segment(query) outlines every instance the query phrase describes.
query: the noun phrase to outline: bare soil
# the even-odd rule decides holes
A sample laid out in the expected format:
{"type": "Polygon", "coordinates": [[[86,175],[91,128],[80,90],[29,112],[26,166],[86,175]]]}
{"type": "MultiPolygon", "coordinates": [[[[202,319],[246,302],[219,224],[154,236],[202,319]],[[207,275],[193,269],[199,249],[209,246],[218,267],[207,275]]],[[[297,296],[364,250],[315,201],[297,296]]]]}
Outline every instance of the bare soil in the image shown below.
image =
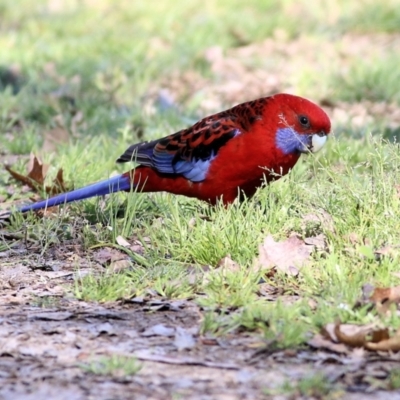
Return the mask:
{"type": "MultiPolygon", "coordinates": [[[[0,281],[2,285],[0,304],[0,399],[132,399],[224,399],[299,398],[300,394],[296,390],[283,393],[281,389],[285,382],[295,383],[318,372],[323,373],[337,388],[341,388],[346,399],[387,398],[387,392],[378,390],[386,386],[389,372],[397,367],[400,360],[398,355],[377,355],[359,350],[342,354],[310,347],[299,350],[273,351],[259,336],[246,332],[240,332],[217,338],[199,334],[199,328],[203,312],[193,301],[168,301],[153,295],[114,303],[100,304],[78,301],[69,295],[76,272],[68,246],[50,251],[48,258],[26,253],[22,245],[0,254],[0,281]],[[104,356],[136,356],[143,368],[134,376],[126,376],[119,369],[108,375],[96,374],[87,370],[87,366],[104,356]]],[[[390,392],[391,399],[400,399],[400,393],[390,392]]],[[[92,271],[94,263],[87,261],[92,271]]],[[[84,266],[79,273],[85,273],[84,266]]]]}

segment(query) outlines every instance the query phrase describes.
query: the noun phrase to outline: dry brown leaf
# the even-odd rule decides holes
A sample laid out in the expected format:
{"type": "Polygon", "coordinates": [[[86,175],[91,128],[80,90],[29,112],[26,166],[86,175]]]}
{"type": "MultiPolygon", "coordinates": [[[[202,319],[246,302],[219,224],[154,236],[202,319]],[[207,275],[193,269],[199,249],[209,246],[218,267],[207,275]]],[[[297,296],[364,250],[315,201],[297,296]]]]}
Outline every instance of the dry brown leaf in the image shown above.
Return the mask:
{"type": "Polygon", "coordinates": [[[28,165],[28,171],[27,175],[23,175],[13,170],[8,166],[6,164],[5,168],[11,175],[15,179],[30,187],[32,189],[36,190],[37,185],[43,185],[46,174],[49,166],[45,164],[42,164],[40,160],[35,156],[31,152],[30,159],[28,165]]]}
{"type": "Polygon", "coordinates": [[[323,334],[316,334],[312,339],[308,341],[308,345],[312,347],[317,349],[322,348],[327,349],[336,353],[344,354],[348,354],[349,353],[349,349],[342,343],[336,343],[322,335],[323,334]]]}
{"type": "Polygon", "coordinates": [[[56,176],[53,181],[51,186],[46,186],[45,190],[49,195],[53,196],[60,193],[64,193],[68,191],[70,191],[69,190],[65,184],[63,177],[63,169],[59,169],[56,176]]]}
{"type": "MultiPolygon", "coordinates": [[[[359,348],[363,347],[369,350],[376,351],[400,351],[400,329],[391,337],[387,328],[376,328],[373,324],[358,326],[359,325],[343,324],[343,325],[338,322],[335,324],[328,324],[322,329],[321,334],[325,339],[334,343],[340,342],[338,343],[354,348],[359,348]]],[[[320,342],[326,347],[326,343],[319,337],[313,339],[316,344],[311,343],[309,344],[315,346],[320,342]]]]}
{"type": "Polygon", "coordinates": [[[399,303],[400,301],[400,285],[395,287],[387,288],[375,288],[370,298],[373,302],[378,303],[385,303],[389,302],[394,303],[399,303]]]}
{"type": "Polygon", "coordinates": [[[386,328],[382,329],[379,329],[372,332],[372,337],[370,341],[372,343],[377,343],[386,340],[390,338],[389,330],[386,328]]]}
{"type": "Polygon", "coordinates": [[[93,256],[93,259],[97,262],[104,266],[106,266],[110,265],[115,262],[123,260],[128,260],[129,262],[129,256],[125,253],[117,249],[110,247],[103,247],[95,252],[93,256]]]}
{"type": "Polygon", "coordinates": [[[370,333],[374,331],[375,324],[371,324],[360,326],[352,324],[342,324],[339,322],[337,323],[329,323],[321,329],[321,334],[325,337],[335,342],[340,342],[340,338],[353,337],[358,336],[362,334],[365,336],[370,333]],[[339,328],[339,337],[336,335],[339,328]]]}
{"type": "Polygon", "coordinates": [[[292,236],[281,242],[276,242],[272,236],[268,235],[265,239],[263,244],[259,246],[259,256],[255,262],[254,270],[269,270],[275,267],[282,272],[292,275],[297,275],[300,268],[306,264],[309,260],[313,247],[306,245],[303,241],[296,237],[292,236]]]}
{"type": "Polygon", "coordinates": [[[365,344],[365,347],[370,350],[377,351],[394,351],[392,352],[400,351],[400,334],[398,331],[393,337],[387,338],[388,334],[387,332],[387,335],[382,335],[382,340],[377,342],[372,341],[365,344]]]}
{"type": "MultiPolygon", "coordinates": [[[[13,170],[8,166],[6,164],[5,168],[10,174],[13,178],[22,183],[26,185],[35,191],[37,191],[38,187],[44,186],[43,185],[49,168],[49,164],[43,164],[38,157],[31,153],[30,158],[27,169],[27,175],[23,175],[13,170]]],[[[63,170],[59,169],[57,173],[56,177],[53,181],[51,186],[46,186],[45,190],[49,195],[53,195],[61,193],[68,191],[63,178],[63,170]]]]}
{"type": "Polygon", "coordinates": [[[366,335],[368,331],[365,327],[361,327],[353,325],[351,330],[353,331],[352,334],[345,333],[341,328],[340,322],[335,323],[334,331],[335,335],[338,341],[351,347],[363,347],[366,342],[366,335]]]}
{"type": "Polygon", "coordinates": [[[369,298],[375,305],[377,310],[380,314],[384,314],[388,313],[392,304],[400,304],[400,285],[395,287],[387,288],[374,288],[372,293],[369,298]]]}

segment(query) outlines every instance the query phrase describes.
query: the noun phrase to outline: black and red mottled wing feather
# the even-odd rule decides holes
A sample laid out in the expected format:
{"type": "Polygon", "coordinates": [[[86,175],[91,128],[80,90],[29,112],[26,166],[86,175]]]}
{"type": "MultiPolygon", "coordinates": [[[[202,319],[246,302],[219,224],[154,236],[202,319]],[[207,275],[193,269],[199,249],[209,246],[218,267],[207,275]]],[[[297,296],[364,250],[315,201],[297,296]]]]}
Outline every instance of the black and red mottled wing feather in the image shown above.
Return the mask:
{"type": "Polygon", "coordinates": [[[124,162],[133,161],[143,166],[151,167],[164,174],[179,174],[194,182],[199,182],[204,180],[211,162],[218,154],[219,149],[231,140],[249,130],[251,126],[256,120],[261,119],[261,107],[253,107],[251,102],[241,104],[227,111],[207,117],[188,128],[161,139],[137,144],[130,146],[116,162],[124,162]]]}

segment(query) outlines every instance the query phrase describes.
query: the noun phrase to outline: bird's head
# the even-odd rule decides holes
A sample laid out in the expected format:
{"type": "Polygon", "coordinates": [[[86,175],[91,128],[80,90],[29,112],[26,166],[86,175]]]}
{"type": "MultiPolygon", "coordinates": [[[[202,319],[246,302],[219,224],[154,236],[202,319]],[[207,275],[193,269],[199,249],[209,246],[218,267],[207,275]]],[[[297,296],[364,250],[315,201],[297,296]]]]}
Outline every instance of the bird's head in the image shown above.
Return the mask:
{"type": "Polygon", "coordinates": [[[314,153],[320,150],[324,145],[331,128],[331,123],[329,118],[325,112],[317,105],[306,99],[296,96],[285,94],[278,94],[273,97],[273,101],[278,103],[278,128],[276,132],[276,146],[285,154],[314,153]]]}

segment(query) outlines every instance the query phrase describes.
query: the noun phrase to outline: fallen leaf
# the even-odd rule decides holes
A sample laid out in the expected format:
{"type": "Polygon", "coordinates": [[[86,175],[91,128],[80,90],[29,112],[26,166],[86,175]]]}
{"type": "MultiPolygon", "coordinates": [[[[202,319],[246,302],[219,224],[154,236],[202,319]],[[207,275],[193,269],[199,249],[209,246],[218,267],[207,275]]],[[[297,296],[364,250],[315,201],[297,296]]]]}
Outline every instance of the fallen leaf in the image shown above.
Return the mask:
{"type": "Polygon", "coordinates": [[[369,299],[371,301],[375,304],[377,311],[381,314],[386,314],[389,310],[392,304],[400,304],[400,285],[395,287],[383,288],[375,288],[372,293],[369,299]]]}
{"type": "Polygon", "coordinates": [[[370,298],[373,302],[377,302],[384,303],[389,302],[396,303],[400,302],[400,285],[398,286],[387,288],[375,288],[370,298]]]}
{"type": "Polygon", "coordinates": [[[372,335],[372,339],[369,342],[376,343],[386,340],[390,338],[389,330],[386,328],[382,329],[381,329],[373,331],[372,335]]]}
{"type": "Polygon", "coordinates": [[[382,340],[375,342],[371,341],[371,342],[366,343],[365,347],[370,350],[379,351],[391,351],[395,352],[400,351],[400,333],[398,330],[397,332],[394,336],[390,337],[388,337],[388,333],[385,334],[380,337],[382,340]]]}
{"type": "MultiPolygon", "coordinates": [[[[30,188],[35,191],[39,191],[39,188],[43,187],[47,173],[49,168],[49,164],[43,164],[35,155],[31,153],[30,158],[27,169],[27,175],[21,174],[15,171],[9,166],[5,164],[5,169],[9,172],[12,177],[18,181],[26,185],[30,188]]],[[[46,186],[45,190],[49,195],[53,195],[65,192],[69,190],[66,186],[64,182],[63,175],[63,170],[59,169],[54,180],[53,181],[51,186],[46,186]]]]}
{"type": "Polygon", "coordinates": [[[349,353],[349,349],[342,343],[338,343],[332,342],[332,340],[326,338],[324,335],[320,334],[316,334],[312,339],[307,342],[309,346],[319,349],[321,348],[325,349],[341,354],[345,354],[349,353]]]}
{"type": "Polygon", "coordinates": [[[35,156],[31,152],[30,158],[27,169],[28,171],[27,175],[22,175],[17,172],[13,171],[10,167],[6,165],[5,168],[11,175],[15,179],[25,184],[31,188],[36,190],[38,185],[43,185],[45,177],[47,173],[49,166],[45,164],[42,164],[40,160],[35,156]]]}
{"type": "Polygon", "coordinates": [[[50,186],[46,186],[45,190],[49,195],[53,196],[57,194],[62,193],[69,191],[69,189],[65,184],[63,177],[63,169],[59,169],[56,176],[53,181],[53,184],[50,186]]]}
{"type": "Polygon", "coordinates": [[[129,256],[125,253],[117,249],[110,247],[104,247],[94,252],[93,257],[94,260],[104,266],[108,266],[115,262],[125,260],[129,261],[129,256]]]}
{"type": "Polygon", "coordinates": [[[351,332],[346,332],[341,327],[340,321],[335,324],[334,331],[335,335],[338,341],[347,345],[351,347],[363,347],[366,342],[366,334],[370,331],[364,327],[357,326],[353,325],[346,325],[347,330],[351,332]]]}
{"type": "Polygon", "coordinates": [[[272,236],[268,235],[265,239],[263,244],[259,246],[259,256],[255,263],[254,270],[269,270],[275,267],[282,272],[292,275],[297,275],[300,268],[306,264],[309,260],[313,247],[307,245],[301,240],[295,236],[290,237],[284,241],[280,242],[276,242],[272,236]]]}
{"type": "Polygon", "coordinates": [[[324,340],[329,340],[333,343],[339,343],[354,348],[363,348],[374,351],[400,351],[400,328],[391,338],[390,336],[388,328],[378,328],[373,324],[364,325],[342,324],[338,322],[334,324],[327,324],[321,331],[321,336],[325,339],[323,340],[318,337],[314,338],[309,344],[315,347],[320,343],[322,348],[324,346],[328,348],[324,340]]]}

